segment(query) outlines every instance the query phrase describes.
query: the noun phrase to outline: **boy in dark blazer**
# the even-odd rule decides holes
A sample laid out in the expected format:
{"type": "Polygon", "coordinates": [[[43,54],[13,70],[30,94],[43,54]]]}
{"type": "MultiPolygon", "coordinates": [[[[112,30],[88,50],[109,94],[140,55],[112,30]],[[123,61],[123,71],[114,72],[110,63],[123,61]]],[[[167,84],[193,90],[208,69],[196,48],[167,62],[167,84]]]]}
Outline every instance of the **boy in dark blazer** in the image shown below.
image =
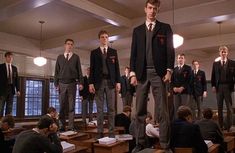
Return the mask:
{"type": "Polygon", "coordinates": [[[169,24],[158,21],[156,17],[160,7],[160,0],[147,0],[145,4],[145,9],[146,19],[145,23],[135,28],[133,32],[131,50],[130,65],[130,69],[131,85],[137,85],[136,94],[136,126],[135,130],[136,136],[136,146],[133,151],[134,153],[139,151],[144,148],[145,140],[145,119],[147,112],[147,103],[148,93],[151,84],[154,99],[155,103],[155,110],[159,112],[154,113],[160,115],[155,117],[160,126],[160,142],[161,146],[167,153],[170,152],[169,147],[169,134],[170,126],[169,113],[167,103],[166,87],[166,83],[170,81],[171,73],[174,67],[174,63],[175,55],[173,45],[173,33],[169,24]]]}
{"type": "MultiPolygon", "coordinates": [[[[197,111],[198,109],[197,115],[197,119],[201,119],[202,114],[201,111],[201,106],[203,101],[203,97],[206,97],[207,95],[207,85],[205,72],[199,69],[199,62],[197,60],[193,60],[192,63],[192,68],[193,72],[192,79],[192,96],[194,107],[196,103],[196,105],[197,111]]],[[[195,110],[196,109],[192,109],[193,111],[193,115],[194,119],[196,117],[195,110]]]]}
{"type": "Polygon", "coordinates": [[[175,117],[177,116],[176,112],[180,106],[185,105],[191,107],[190,99],[191,91],[192,72],[191,68],[190,66],[185,64],[185,55],[181,53],[182,54],[178,54],[177,59],[177,66],[174,68],[173,73],[171,79],[171,85],[173,90],[173,94],[175,113],[175,117]]]}
{"type": "Polygon", "coordinates": [[[107,31],[101,30],[98,35],[98,36],[100,43],[100,47],[91,51],[90,60],[90,69],[89,86],[89,90],[90,92],[95,94],[96,101],[97,107],[97,123],[98,135],[97,139],[103,137],[103,122],[104,118],[103,113],[104,112],[103,108],[105,100],[104,97],[106,97],[108,115],[109,135],[110,137],[114,137],[114,126],[115,104],[115,87],[118,93],[120,89],[120,74],[118,58],[117,51],[114,49],[109,47],[108,44],[108,35],[107,31]]]}
{"type": "Polygon", "coordinates": [[[216,94],[218,110],[219,125],[223,130],[223,102],[225,99],[225,103],[227,108],[227,129],[229,132],[232,122],[232,98],[231,94],[234,90],[235,72],[235,61],[228,59],[228,49],[226,46],[222,46],[219,48],[220,60],[214,62],[213,65],[212,71],[211,78],[212,91],[216,94]]]}
{"type": "Polygon", "coordinates": [[[6,105],[5,115],[13,113],[12,112],[13,102],[13,98],[16,90],[18,96],[20,95],[19,86],[18,74],[17,67],[13,65],[12,66],[13,57],[13,53],[9,52],[6,52],[5,55],[5,60],[6,62],[2,64],[0,64],[0,103],[0,117],[4,116],[3,115],[5,103],[6,105]]]}

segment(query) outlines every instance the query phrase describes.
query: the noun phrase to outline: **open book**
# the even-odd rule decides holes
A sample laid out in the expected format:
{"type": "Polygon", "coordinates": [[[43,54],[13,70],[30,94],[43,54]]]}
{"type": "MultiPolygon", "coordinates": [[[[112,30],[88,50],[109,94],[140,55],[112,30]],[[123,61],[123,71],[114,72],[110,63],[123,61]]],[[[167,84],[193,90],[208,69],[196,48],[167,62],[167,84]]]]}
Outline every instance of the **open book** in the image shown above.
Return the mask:
{"type": "Polygon", "coordinates": [[[70,151],[75,149],[75,145],[64,141],[61,141],[61,144],[63,149],[63,153],[70,151]]]}

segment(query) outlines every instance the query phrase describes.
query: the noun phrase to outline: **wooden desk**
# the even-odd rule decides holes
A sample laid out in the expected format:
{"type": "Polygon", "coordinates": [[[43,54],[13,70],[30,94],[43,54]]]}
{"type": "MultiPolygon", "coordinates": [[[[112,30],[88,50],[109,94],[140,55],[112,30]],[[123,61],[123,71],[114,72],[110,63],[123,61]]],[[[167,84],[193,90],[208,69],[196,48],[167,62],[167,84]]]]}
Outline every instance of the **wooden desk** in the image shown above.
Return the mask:
{"type": "MultiPolygon", "coordinates": [[[[93,129],[92,129],[84,131],[86,133],[90,135],[90,138],[96,138],[96,137],[98,134],[97,128],[93,129]]],[[[109,130],[106,128],[104,128],[103,134],[105,135],[103,136],[108,136],[109,134],[109,130]]],[[[115,128],[114,130],[114,134],[118,134],[118,132],[115,128]]]]}
{"type": "Polygon", "coordinates": [[[221,145],[217,144],[213,144],[212,146],[208,148],[208,153],[218,153],[219,151],[219,146],[221,145]]]}
{"type": "Polygon", "coordinates": [[[60,140],[64,141],[68,141],[74,139],[75,140],[79,140],[77,139],[82,140],[89,138],[87,137],[89,136],[85,133],[77,132],[79,133],[69,136],[59,135],[60,140]]]}
{"type": "MultiPolygon", "coordinates": [[[[175,148],[175,152],[173,153],[193,153],[192,148],[175,148]]],[[[208,148],[208,153],[218,153],[219,149],[219,144],[213,144],[212,146],[208,148]]]]}
{"type": "Polygon", "coordinates": [[[83,146],[75,146],[77,147],[73,150],[66,152],[64,153],[88,153],[86,152],[88,148],[83,146]]]}
{"type": "Polygon", "coordinates": [[[235,138],[231,136],[226,136],[224,139],[224,144],[225,150],[226,152],[230,152],[235,148],[234,144],[235,146],[235,138]]]}
{"type": "Polygon", "coordinates": [[[128,142],[126,141],[117,141],[117,142],[107,145],[100,144],[98,143],[94,143],[94,152],[97,153],[124,153],[129,151],[129,149],[128,142]]]}

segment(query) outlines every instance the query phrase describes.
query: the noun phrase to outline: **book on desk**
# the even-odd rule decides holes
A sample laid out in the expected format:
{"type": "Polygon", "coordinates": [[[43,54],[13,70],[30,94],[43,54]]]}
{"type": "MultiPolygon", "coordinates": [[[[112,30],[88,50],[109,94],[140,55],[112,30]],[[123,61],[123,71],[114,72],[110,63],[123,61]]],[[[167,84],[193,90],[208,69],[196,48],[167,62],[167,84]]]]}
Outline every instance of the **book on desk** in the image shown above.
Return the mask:
{"type": "Polygon", "coordinates": [[[129,134],[121,134],[119,135],[115,135],[115,137],[118,141],[122,141],[131,140],[133,139],[133,136],[129,134]]]}
{"type": "Polygon", "coordinates": [[[213,145],[213,142],[209,140],[204,140],[204,141],[207,145],[208,149],[209,148],[213,145]]]}
{"type": "Polygon", "coordinates": [[[65,136],[72,136],[77,134],[77,132],[75,131],[67,131],[65,132],[61,132],[60,135],[65,136]]]}
{"type": "Polygon", "coordinates": [[[75,145],[67,142],[65,141],[61,141],[61,144],[63,149],[63,153],[70,151],[75,149],[75,145]]]}

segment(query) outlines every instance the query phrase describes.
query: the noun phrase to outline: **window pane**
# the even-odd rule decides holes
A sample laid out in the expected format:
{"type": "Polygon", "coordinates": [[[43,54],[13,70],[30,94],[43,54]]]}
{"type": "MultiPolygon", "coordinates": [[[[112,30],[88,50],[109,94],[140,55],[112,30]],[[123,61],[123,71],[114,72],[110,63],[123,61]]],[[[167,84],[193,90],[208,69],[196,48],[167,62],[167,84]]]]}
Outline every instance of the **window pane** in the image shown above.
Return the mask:
{"type": "Polygon", "coordinates": [[[26,85],[25,102],[25,116],[37,116],[42,114],[42,83],[43,83],[42,81],[34,80],[26,80],[26,85]]]}
{"type": "Polygon", "coordinates": [[[60,108],[59,99],[59,93],[54,86],[54,84],[51,80],[50,85],[49,89],[50,87],[49,92],[50,95],[49,100],[49,107],[53,107],[56,108],[56,109],[58,113],[60,108]]]}
{"type": "Polygon", "coordinates": [[[77,85],[76,97],[75,104],[75,114],[81,114],[82,111],[81,100],[79,93],[79,85],[77,85]]]}

